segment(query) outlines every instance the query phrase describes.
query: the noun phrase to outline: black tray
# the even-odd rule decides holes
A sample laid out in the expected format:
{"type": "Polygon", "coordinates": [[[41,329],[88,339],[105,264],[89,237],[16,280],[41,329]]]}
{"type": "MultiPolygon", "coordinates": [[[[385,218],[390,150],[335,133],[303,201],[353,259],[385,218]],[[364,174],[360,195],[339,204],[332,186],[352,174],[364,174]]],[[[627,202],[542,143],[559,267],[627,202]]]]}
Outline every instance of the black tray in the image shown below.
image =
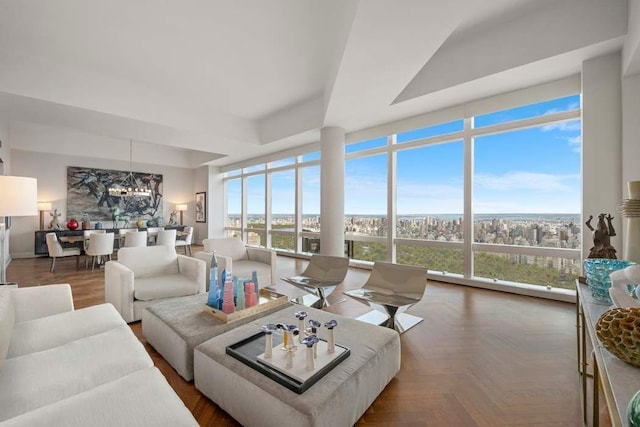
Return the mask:
{"type": "MultiPolygon", "coordinates": [[[[264,332],[260,331],[258,333],[230,346],[226,347],[226,353],[263,374],[287,388],[296,393],[301,394],[309,388],[350,355],[350,348],[337,344],[335,345],[346,350],[322,368],[305,381],[301,382],[272,367],[259,362],[257,357],[264,352],[265,344],[264,332]]],[[[283,339],[282,335],[272,334],[273,346],[283,343],[283,339]]]]}

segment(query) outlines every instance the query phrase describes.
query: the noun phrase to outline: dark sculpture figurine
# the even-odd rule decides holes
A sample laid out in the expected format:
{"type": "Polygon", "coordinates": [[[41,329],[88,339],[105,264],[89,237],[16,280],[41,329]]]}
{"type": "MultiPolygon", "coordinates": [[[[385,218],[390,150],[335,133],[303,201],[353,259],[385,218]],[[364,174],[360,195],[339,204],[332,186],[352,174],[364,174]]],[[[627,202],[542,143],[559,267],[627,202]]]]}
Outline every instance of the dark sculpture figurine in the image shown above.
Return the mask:
{"type": "Polygon", "coordinates": [[[617,259],[616,254],[616,250],[610,243],[610,237],[617,236],[612,224],[613,217],[609,214],[606,216],[602,212],[598,217],[597,229],[596,227],[595,231],[591,224],[593,217],[591,214],[585,224],[592,232],[594,245],[590,250],[589,258],[598,258],[617,259]],[[607,221],[605,224],[605,217],[607,221]]]}

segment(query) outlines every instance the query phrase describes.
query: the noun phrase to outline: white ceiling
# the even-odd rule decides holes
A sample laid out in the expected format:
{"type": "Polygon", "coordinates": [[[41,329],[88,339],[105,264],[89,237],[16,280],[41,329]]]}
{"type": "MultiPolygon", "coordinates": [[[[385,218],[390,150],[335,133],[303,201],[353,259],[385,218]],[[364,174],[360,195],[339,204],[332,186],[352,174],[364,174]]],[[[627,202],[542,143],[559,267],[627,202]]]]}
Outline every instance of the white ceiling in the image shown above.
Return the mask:
{"type": "MultiPolygon", "coordinates": [[[[317,140],[322,126],[341,126],[349,133],[485,96],[578,73],[584,59],[622,48],[627,33],[627,0],[427,0],[69,0],[0,0],[0,116],[22,126],[57,126],[114,138],[162,145],[162,164],[177,165],[176,159],[187,159],[190,167],[206,163],[224,165],[317,140]]],[[[11,147],[44,151],[54,149],[46,145],[20,145],[24,141],[17,137],[11,147]]],[[[128,152],[114,152],[114,158],[127,158],[128,152]]],[[[79,152],[91,152],[93,148],[83,145],[79,152]]]]}

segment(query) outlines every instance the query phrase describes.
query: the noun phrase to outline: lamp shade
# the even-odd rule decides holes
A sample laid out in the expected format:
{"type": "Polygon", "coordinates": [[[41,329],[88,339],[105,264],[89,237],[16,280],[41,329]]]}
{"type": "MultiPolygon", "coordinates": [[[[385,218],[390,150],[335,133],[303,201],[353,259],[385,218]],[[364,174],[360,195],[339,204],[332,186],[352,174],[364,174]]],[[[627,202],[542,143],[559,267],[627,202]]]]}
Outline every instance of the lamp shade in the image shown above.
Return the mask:
{"type": "Polygon", "coordinates": [[[50,202],[39,202],[38,201],[37,206],[38,211],[50,211],[52,208],[52,203],[50,202]]]}
{"type": "Polygon", "coordinates": [[[38,214],[37,199],[37,179],[28,177],[4,176],[0,176],[0,217],[7,216],[29,216],[38,214]]]}
{"type": "Polygon", "coordinates": [[[188,205],[186,204],[177,204],[175,208],[176,211],[187,211],[188,209],[188,205]]]}

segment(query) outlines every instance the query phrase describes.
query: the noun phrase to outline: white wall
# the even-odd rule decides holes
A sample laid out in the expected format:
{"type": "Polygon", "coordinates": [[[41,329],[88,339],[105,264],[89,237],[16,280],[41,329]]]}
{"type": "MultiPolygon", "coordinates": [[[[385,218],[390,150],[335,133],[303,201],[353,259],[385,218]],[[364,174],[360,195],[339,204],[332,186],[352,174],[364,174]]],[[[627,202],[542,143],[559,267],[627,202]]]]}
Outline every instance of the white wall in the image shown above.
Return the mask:
{"type": "MultiPolygon", "coordinates": [[[[640,73],[634,76],[623,78],[622,85],[622,173],[623,198],[628,198],[628,194],[626,186],[627,181],[640,181],[640,104],[640,73]]],[[[622,235],[626,236],[627,229],[626,225],[626,221],[623,221],[622,235]]],[[[627,259],[626,253],[622,256],[627,259]]],[[[632,260],[638,262],[640,260],[632,260]]]]}
{"type": "MultiPolygon", "coordinates": [[[[622,222],[617,209],[622,200],[622,106],[621,83],[621,53],[615,53],[588,60],[583,63],[582,74],[582,162],[583,187],[582,191],[583,223],[590,215],[594,216],[593,226],[597,225],[597,216],[601,213],[612,214],[615,218],[613,224],[618,236],[611,239],[611,244],[616,248],[618,257],[622,257],[622,222]]],[[[583,237],[583,254],[586,259],[593,244],[591,232],[584,226],[583,237]]]]}
{"type": "MultiPolygon", "coordinates": [[[[104,160],[89,157],[47,154],[18,150],[11,150],[12,173],[21,176],[30,176],[38,178],[38,200],[52,202],[52,206],[62,213],[61,220],[62,224],[66,224],[67,166],[79,166],[93,168],[124,170],[129,170],[129,162],[104,160]]],[[[185,203],[189,204],[189,210],[184,213],[184,223],[189,224],[194,224],[194,184],[195,172],[191,169],[152,165],[134,162],[132,167],[134,171],[139,172],[158,173],[163,175],[163,218],[168,222],[171,211],[175,209],[175,204],[185,203]]],[[[11,230],[12,236],[10,244],[10,251],[13,257],[29,257],[34,255],[34,231],[39,228],[39,216],[34,217],[13,218],[11,230]]],[[[50,221],[50,216],[45,212],[45,222],[50,221]]]]}
{"type": "Polygon", "coordinates": [[[623,75],[629,76],[640,72],[640,0],[628,0],[628,13],[627,36],[624,43],[622,60],[623,62],[623,75]]]}
{"type": "Polygon", "coordinates": [[[10,147],[10,127],[8,122],[0,119],[0,139],[1,143],[0,150],[0,158],[3,162],[2,166],[0,170],[0,174],[5,175],[10,175],[10,157],[9,153],[10,147]]]}
{"type": "Polygon", "coordinates": [[[208,169],[208,192],[207,196],[208,212],[208,237],[215,238],[226,237],[226,234],[224,229],[226,221],[225,215],[226,209],[225,202],[223,174],[218,166],[209,166],[208,169]]]}
{"type": "Polygon", "coordinates": [[[622,179],[625,199],[627,197],[626,188],[626,182],[630,180],[640,180],[640,75],[639,73],[634,76],[623,78],[622,85],[622,179]]]}

